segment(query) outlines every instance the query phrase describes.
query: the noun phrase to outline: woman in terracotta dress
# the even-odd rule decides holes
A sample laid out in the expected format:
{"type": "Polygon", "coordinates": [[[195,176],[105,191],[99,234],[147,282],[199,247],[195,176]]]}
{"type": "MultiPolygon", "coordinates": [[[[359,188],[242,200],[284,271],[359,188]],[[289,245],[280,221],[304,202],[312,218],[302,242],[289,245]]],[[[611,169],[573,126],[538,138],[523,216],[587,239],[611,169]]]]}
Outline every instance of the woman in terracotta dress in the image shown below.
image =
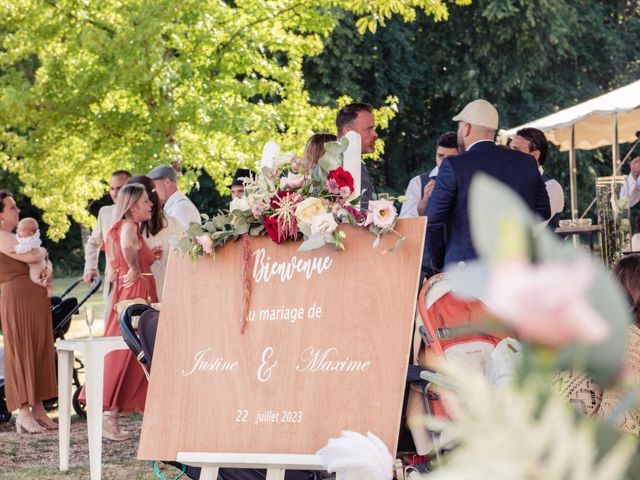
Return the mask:
{"type": "MultiPolygon", "coordinates": [[[[151,265],[154,261],[154,255],[141,233],[141,224],[149,220],[152,214],[152,204],[143,185],[139,184],[126,184],[117,195],[114,219],[118,219],[108,234],[107,255],[113,274],[114,289],[112,305],[105,328],[105,336],[121,336],[115,305],[124,299],[143,298],[150,303],[157,302],[156,286],[151,270],[151,265]]],[[[123,440],[129,437],[128,433],[120,429],[118,423],[118,413],[122,411],[143,411],[148,384],[142,368],[129,350],[110,352],[105,359],[104,389],[103,406],[105,413],[103,436],[113,440],[123,440]]]]}
{"type": "MultiPolygon", "coordinates": [[[[42,260],[47,253],[42,249],[35,249],[24,254],[15,254],[16,237],[13,233],[19,220],[19,210],[11,193],[0,189],[0,317],[5,349],[5,364],[6,400],[10,411],[19,409],[16,425],[17,432],[40,433],[48,429],[54,429],[58,426],[46,414],[42,401],[57,396],[55,369],[55,361],[50,304],[46,288],[33,282],[30,277],[27,263],[42,260]]],[[[43,284],[50,284],[52,278],[50,264],[42,276],[43,284]]]]}
{"type": "Polygon", "coordinates": [[[155,190],[154,182],[147,176],[139,175],[131,178],[128,183],[140,183],[145,187],[148,196],[153,205],[152,210],[152,217],[141,225],[141,232],[146,242],[154,252],[155,260],[151,267],[157,289],[158,301],[162,302],[162,296],[169,251],[171,247],[170,240],[184,235],[184,230],[182,226],[176,218],[165,214],[163,210],[162,204],[155,190]]]}

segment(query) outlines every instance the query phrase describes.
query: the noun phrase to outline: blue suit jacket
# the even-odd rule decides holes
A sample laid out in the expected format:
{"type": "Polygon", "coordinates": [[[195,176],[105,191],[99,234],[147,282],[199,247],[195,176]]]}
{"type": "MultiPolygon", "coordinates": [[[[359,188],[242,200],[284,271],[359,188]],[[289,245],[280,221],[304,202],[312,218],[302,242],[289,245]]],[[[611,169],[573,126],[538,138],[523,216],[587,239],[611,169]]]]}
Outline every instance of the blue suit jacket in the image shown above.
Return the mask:
{"type": "Polygon", "coordinates": [[[476,173],[482,172],[495,178],[510,187],[519,194],[532,211],[544,219],[550,218],[550,203],[545,185],[534,158],[524,153],[496,145],[492,142],[487,141],[475,144],[468,150],[456,156],[447,158],[441,164],[434,189],[428,203],[425,213],[428,219],[423,266],[424,272],[441,271],[448,263],[470,260],[477,257],[471,237],[468,213],[468,195],[470,183],[476,173]]]}

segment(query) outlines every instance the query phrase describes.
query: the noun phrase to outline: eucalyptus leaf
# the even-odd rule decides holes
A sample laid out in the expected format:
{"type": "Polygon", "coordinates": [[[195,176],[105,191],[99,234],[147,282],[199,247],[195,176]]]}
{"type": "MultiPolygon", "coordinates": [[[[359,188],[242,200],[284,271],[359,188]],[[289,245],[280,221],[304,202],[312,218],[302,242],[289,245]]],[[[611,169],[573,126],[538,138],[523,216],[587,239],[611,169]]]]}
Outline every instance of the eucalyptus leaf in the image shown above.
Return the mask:
{"type": "Polygon", "coordinates": [[[304,223],[298,223],[298,228],[303,234],[305,238],[307,238],[311,236],[311,228],[310,224],[304,223]]]}
{"type": "Polygon", "coordinates": [[[182,253],[186,253],[190,252],[192,244],[188,237],[183,237],[177,242],[176,246],[182,253]]]}
{"type": "Polygon", "coordinates": [[[219,215],[213,218],[213,220],[214,224],[217,229],[222,229],[233,220],[231,215],[219,215]]]}
{"type": "Polygon", "coordinates": [[[307,251],[317,249],[323,247],[326,243],[323,234],[319,233],[314,233],[305,240],[299,247],[298,251],[307,251]]]}
{"type": "Polygon", "coordinates": [[[380,235],[376,235],[376,236],[372,244],[373,249],[374,248],[377,248],[379,246],[380,242],[380,235]]]}
{"type": "Polygon", "coordinates": [[[251,236],[258,236],[262,234],[266,231],[266,228],[263,226],[265,225],[259,225],[251,228],[249,233],[250,233],[251,236]]]}
{"type": "Polygon", "coordinates": [[[247,222],[243,220],[236,225],[234,233],[237,235],[242,235],[248,233],[250,228],[250,224],[247,222]]]}
{"type": "Polygon", "coordinates": [[[203,226],[198,223],[193,222],[189,225],[188,232],[189,236],[193,237],[201,235],[204,233],[203,226]]]}

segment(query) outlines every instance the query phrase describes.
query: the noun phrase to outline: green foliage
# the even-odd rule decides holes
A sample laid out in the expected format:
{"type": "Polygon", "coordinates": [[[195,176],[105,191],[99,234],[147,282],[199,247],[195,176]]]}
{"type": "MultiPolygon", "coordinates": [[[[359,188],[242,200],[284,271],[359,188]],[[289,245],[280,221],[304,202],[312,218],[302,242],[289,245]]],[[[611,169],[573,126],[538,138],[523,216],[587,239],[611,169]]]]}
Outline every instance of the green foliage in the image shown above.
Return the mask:
{"type": "MultiPolygon", "coordinates": [[[[417,9],[444,19],[447,11],[444,0],[347,0],[245,0],[233,2],[205,2],[193,0],[107,0],[100,2],[13,0],[0,0],[0,142],[4,153],[0,164],[19,175],[25,193],[43,212],[52,238],[60,239],[69,227],[71,218],[88,226],[94,220],[85,209],[88,202],[103,195],[111,171],[122,168],[141,173],[162,162],[208,172],[222,191],[237,166],[254,166],[265,141],[274,139],[286,149],[299,148],[314,130],[332,130],[334,112],[331,108],[311,105],[302,74],[302,60],[323,50],[323,40],[336,26],[336,8],[350,9],[381,24],[395,12],[411,21],[417,9]]],[[[393,111],[380,114],[383,123],[393,111]]]]}
{"type": "MultiPolygon", "coordinates": [[[[305,76],[312,100],[322,104],[330,104],[336,95],[345,93],[376,105],[392,93],[398,100],[398,114],[384,134],[385,150],[383,161],[375,164],[377,171],[371,172],[377,185],[395,192],[403,192],[410,177],[432,168],[435,163],[435,142],[440,134],[456,128],[451,119],[468,101],[482,97],[494,102],[499,109],[501,127],[511,127],[554,112],[640,78],[640,62],[636,51],[640,34],[640,7],[638,2],[572,2],[565,0],[486,0],[464,8],[451,6],[448,22],[437,22],[421,14],[411,25],[393,19],[374,34],[357,35],[356,19],[348,13],[343,14],[340,24],[328,38],[323,54],[305,61],[305,76]]],[[[595,176],[611,173],[609,149],[579,153],[579,203],[583,209],[593,197],[595,176]]],[[[553,149],[545,169],[563,184],[569,204],[567,155],[553,149]]]]}

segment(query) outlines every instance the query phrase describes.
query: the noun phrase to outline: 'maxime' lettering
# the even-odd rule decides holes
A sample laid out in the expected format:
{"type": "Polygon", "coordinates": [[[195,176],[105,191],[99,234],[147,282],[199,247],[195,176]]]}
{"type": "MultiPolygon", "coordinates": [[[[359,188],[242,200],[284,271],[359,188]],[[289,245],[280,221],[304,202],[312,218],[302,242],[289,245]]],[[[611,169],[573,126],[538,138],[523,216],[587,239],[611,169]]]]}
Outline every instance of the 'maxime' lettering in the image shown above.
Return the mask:
{"type": "Polygon", "coordinates": [[[292,279],[295,273],[303,273],[306,279],[310,279],[313,274],[320,274],[329,269],[332,264],[332,260],[330,256],[318,257],[313,257],[309,259],[300,259],[294,256],[288,261],[280,262],[271,262],[271,257],[267,257],[265,248],[256,250],[253,254],[254,258],[253,276],[255,283],[267,282],[273,277],[278,278],[282,283],[292,279]]]}
{"type": "Polygon", "coordinates": [[[296,365],[296,371],[301,372],[366,372],[371,366],[371,361],[367,360],[365,361],[352,359],[348,356],[344,358],[336,358],[338,351],[334,346],[323,350],[309,346],[300,355],[301,364],[296,365]]]}

